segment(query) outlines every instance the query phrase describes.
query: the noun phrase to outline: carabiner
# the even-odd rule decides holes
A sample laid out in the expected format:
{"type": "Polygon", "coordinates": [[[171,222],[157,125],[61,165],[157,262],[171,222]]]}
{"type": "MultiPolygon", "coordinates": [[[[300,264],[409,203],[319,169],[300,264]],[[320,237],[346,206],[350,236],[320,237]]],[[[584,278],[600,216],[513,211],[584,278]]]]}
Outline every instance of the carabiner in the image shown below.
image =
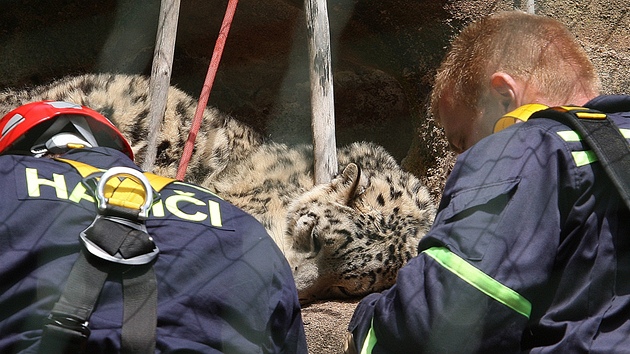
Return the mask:
{"type": "Polygon", "coordinates": [[[153,190],[148,180],[144,174],[134,169],[127,167],[117,167],[113,167],[104,172],[97,184],[95,193],[98,201],[97,205],[100,212],[102,213],[106,211],[110,199],[105,197],[104,191],[107,181],[112,178],[121,176],[134,179],[143,186],[145,195],[144,196],[145,199],[139,210],[138,219],[140,220],[144,220],[148,217],[148,213],[154,201],[153,198],[153,190]]]}

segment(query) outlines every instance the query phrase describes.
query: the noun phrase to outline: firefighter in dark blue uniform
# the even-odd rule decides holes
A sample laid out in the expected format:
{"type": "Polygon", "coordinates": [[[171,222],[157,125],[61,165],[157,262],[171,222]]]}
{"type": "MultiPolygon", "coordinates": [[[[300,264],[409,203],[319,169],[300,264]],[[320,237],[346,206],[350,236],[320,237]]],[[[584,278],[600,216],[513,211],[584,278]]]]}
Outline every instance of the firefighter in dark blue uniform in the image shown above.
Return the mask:
{"type": "Polygon", "coordinates": [[[630,214],[592,152],[572,129],[551,119],[528,119],[530,114],[550,106],[575,104],[606,112],[626,136],[630,138],[630,96],[598,96],[599,82],[586,55],[562,25],[553,19],[517,12],[498,13],[468,26],[456,39],[437,76],[432,98],[432,111],[443,127],[451,145],[461,152],[447,181],[434,225],[419,245],[419,254],[400,270],[396,284],[390,290],[368,296],[359,304],[351,321],[348,352],[375,353],[509,353],[515,352],[610,353],[627,352],[630,347],[630,281],[630,214]]]}
{"type": "MultiPolygon", "coordinates": [[[[157,281],[157,305],[156,352],[297,353],[306,352],[305,337],[297,294],[290,269],[283,256],[261,225],[251,216],[204,189],[190,184],[174,181],[159,191],[160,199],[154,203],[145,222],[148,233],[160,251],[153,265],[157,281]]],[[[97,211],[95,202],[82,183],[83,178],[72,164],[48,158],[36,158],[31,155],[61,154],[62,158],[102,169],[121,166],[137,169],[133,163],[131,149],[119,132],[103,117],[88,108],[59,102],[39,102],[18,108],[1,120],[0,155],[0,236],[0,353],[35,352],[40,342],[44,321],[57,301],[80,250],[79,235],[94,221],[97,211]],[[60,119],[66,122],[54,126],[60,119]]],[[[88,353],[115,353],[121,351],[122,287],[116,276],[110,276],[104,285],[89,321],[90,335],[85,348],[88,353]]]]}

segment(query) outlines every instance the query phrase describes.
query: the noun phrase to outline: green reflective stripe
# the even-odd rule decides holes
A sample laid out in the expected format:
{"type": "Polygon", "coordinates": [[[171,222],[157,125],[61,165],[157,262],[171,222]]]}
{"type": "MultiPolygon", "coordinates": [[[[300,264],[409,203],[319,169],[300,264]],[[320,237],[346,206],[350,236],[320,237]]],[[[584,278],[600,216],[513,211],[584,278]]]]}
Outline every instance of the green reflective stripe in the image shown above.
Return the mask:
{"type": "Polygon", "coordinates": [[[473,266],[460,257],[453,253],[445,247],[434,247],[422,252],[426,254],[450,271],[485,294],[505,305],[525,317],[529,318],[531,311],[531,303],[526,299],[516,292],[497,281],[473,266]]]}
{"type": "MultiPolygon", "coordinates": [[[[529,319],[531,312],[531,303],[515,291],[505,286],[473,266],[460,257],[453,253],[445,247],[433,247],[422,252],[430,257],[463,280],[476,288],[485,294],[508,307],[518,313],[529,319]]],[[[374,329],[373,318],[372,323],[361,348],[360,354],[371,354],[377,341],[374,329]]]]}
{"type": "MultiPolygon", "coordinates": [[[[568,142],[574,142],[581,141],[581,137],[580,136],[577,132],[573,131],[560,131],[556,133],[564,140],[568,142]]],[[[619,129],[621,133],[625,138],[630,139],[630,129],[621,128],[619,129]]]]}
{"type": "MultiPolygon", "coordinates": [[[[573,159],[578,167],[587,165],[592,163],[598,161],[596,154],[591,150],[584,151],[576,151],[572,152],[573,159]]],[[[574,131],[560,131],[556,133],[565,141],[568,142],[578,142],[582,140],[578,133],[574,131]]],[[[620,129],[620,131],[624,137],[630,139],[630,129],[620,129]]]]}
{"type": "Polygon", "coordinates": [[[556,133],[565,141],[568,142],[576,142],[581,141],[581,137],[580,136],[577,132],[573,131],[560,131],[556,133]]]}
{"type": "Polygon", "coordinates": [[[591,163],[598,161],[598,158],[595,153],[591,150],[586,150],[588,151],[576,151],[572,152],[572,155],[575,162],[578,167],[590,164],[591,163]]]}
{"type": "Polygon", "coordinates": [[[372,351],[377,341],[375,333],[374,334],[373,319],[369,330],[362,346],[360,354],[368,354],[372,353],[372,351]]]}
{"type": "MultiPolygon", "coordinates": [[[[572,152],[572,156],[577,167],[584,166],[589,164],[598,160],[596,154],[590,150],[585,151],[576,151],[572,152]]],[[[582,140],[580,135],[574,131],[560,131],[556,133],[565,141],[568,142],[579,142],[582,140]]]]}

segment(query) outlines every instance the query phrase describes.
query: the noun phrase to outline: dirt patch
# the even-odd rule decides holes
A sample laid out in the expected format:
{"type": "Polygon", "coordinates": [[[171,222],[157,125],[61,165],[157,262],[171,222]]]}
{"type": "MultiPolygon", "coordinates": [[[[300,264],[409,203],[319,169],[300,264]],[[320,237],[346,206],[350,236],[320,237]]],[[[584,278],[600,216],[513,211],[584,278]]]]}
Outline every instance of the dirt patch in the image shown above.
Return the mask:
{"type": "Polygon", "coordinates": [[[337,354],[342,353],[342,349],[346,339],[347,326],[359,301],[355,300],[353,301],[332,301],[316,303],[307,306],[302,309],[303,318],[309,351],[312,354],[337,354]]]}

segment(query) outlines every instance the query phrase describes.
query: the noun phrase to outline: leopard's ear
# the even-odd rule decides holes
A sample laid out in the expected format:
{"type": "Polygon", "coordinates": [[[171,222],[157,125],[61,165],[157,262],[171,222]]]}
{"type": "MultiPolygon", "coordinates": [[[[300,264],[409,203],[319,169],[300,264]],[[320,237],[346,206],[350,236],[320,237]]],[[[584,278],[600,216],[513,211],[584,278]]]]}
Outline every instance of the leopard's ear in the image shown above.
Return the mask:
{"type": "Polygon", "coordinates": [[[337,192],[343,204],[347,205],[359,195],[363,193],[369,184],[367,177],[365,177],[358,165],[354,163],[350,163],[345,167],[343,171],[333,182],[333,187],[337,192]]]}

